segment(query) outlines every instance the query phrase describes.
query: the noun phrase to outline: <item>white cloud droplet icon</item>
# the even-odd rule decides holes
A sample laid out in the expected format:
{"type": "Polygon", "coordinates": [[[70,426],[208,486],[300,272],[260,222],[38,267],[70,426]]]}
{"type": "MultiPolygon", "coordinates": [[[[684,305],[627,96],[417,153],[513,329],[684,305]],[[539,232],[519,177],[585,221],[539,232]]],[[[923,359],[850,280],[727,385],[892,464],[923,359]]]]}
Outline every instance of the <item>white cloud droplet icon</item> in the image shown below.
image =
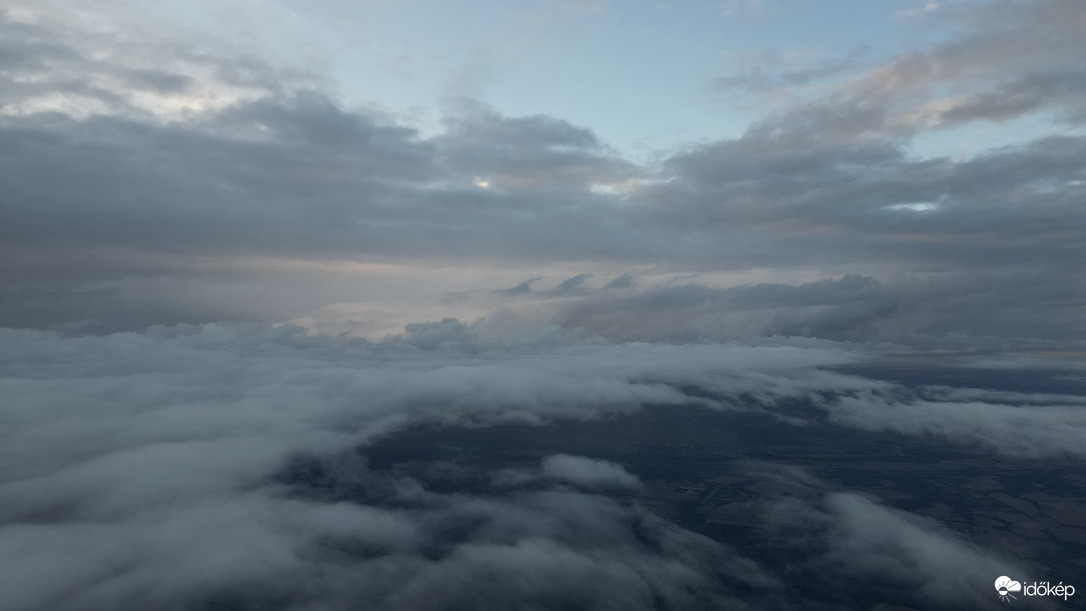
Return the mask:
{"type": "Polygon", "coordinates": [[[1014,592],[1020,592],[1022,588],[1020,582],[1012,580],[1012,579],[1006,576],[1001,576],[996,579],[994,585],[1000,598],[1006,602],[1009,598],[1017,598],[1010,593],[1014,592]]]}

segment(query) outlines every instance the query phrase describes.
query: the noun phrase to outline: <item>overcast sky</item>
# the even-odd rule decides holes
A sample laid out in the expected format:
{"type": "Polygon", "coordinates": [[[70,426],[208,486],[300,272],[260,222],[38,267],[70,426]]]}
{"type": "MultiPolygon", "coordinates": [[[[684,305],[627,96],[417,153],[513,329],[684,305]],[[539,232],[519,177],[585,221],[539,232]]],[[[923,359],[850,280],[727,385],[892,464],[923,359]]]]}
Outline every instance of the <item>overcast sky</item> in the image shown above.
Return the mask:
{"type": "Polygon", "coordinates": [[[940,341],[950,337],[1076,342],[1084,339],[1086,144],[1086,5],[1077,1],[832,3],[813,0],[628,3],[585,0],[522,2],[373,2],[242,0],[185,2],[8,0],[0,11],[0,251],[0,324],[98,332],[183,322],[278,321],[375,338],[401,331],[406,323],[454,317],[467,322],[498,312],[627,339],[801,335],[853,340],[940,341]]]}

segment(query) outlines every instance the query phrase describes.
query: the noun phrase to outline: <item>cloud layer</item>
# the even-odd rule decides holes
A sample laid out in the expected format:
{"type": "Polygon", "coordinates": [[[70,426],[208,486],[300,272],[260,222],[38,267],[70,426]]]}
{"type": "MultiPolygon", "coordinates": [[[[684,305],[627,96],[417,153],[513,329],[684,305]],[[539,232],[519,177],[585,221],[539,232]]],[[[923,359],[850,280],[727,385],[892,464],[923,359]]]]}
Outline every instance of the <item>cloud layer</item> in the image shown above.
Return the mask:
{"type": "MultiPolygon", "coordinates": [[[[369,468],[355,449],[416,424],[479,427],[506,424],[533,426],[620,416],[647,405],[769,413],[789,427],[830,420],[846,426],[922,435],[937,434],[962,447],[989,443],[992,450],[1026,458],[1086,455],[1080,396],[927,387],[919,390],[826,369],[873,359],[842,344],[795,346],[613,344],[585,336],[554,334],[489,340],[464,331],[455,341],[413,343],[416,335],[375,343],[310,335],[295,327],[205,325],[101,336],[69,337],[38,331],[2,331],[3,470],[0,488],[0,558],[4,559],[3,607],[67,609],[254,605],[302,609],[335,609],[365,601],[377,608],[425,608],[438,599],[487,609],[518,604],[685,608],[747,600],[782,609],[777,574],[751,559],[654,516],[629,501],[642,488],[637,476],[614,462],[564,453],[546,457],[534,468],[499,469],[483,477],[493,488],[436,491],[460,467],[433,465],[428,480],[369,468]]],[[[780,499],[766,528],[811,529],[792,546],[814,537],[833,542],[824,556],[804,547],[810,571],[835,570],[842,580],[874,570],[914,584],[928,600],[974,600],[972,572],[948,577],[948,565],[989,573],[1003,562],[939,534],[937,528],[794,471],[757,468],[757,478],[796,480],[782,488],[805,493],[780,499]]]]}
{"type": "MultiPolygon", "coordinates": [[[[1076,2],[966,4],[946,13],[957,34],[920,50],[876,61],[863,54],[822,67],[763,77],[784,88],[820,86],[768,106],[770,111],[737,138],[712,140],[671,152],[659,164],[635,164],[584,127],[550,115],[508,116],[476,99],[448,100],[440,133],[425,135],[391,112],[343,103],[325,75],[209,43],[205,53],[137,35],[117,37],[70,12],[21,6],[0,13],[6,43],[0,111],[3,204],[0,324],[41,327],[96,321],[100,330],[135,329],[158,323],[294,319],[339,302],[407,300],[418,304],[418,286],[362,290],[382,278],[373,266],[442,267],[466,279],[472,269],[573,270],[550,297],[581,295],[589,280],[682,272],[759,274],[767,280],[717,295],[692,288],[669,319],[683,319],[712,302],[780,298],[776,313],[740,314],[761,331],[854,340],[867,334],[902,342],[908,335],[1083,339],[1076,305],[1082,301],[1084,150],[1080,115],[1083,9],[1076,2]],[[915,142],[965,124],[1043,119],[1056,127],[1020,137],[1017,144],[956,158],[918,155],[915,142]],[[827,294],[835,289],[851,295],[846,304],[827,294]],[[863,288],[852,274],[872,279],[863,288]]],[[[558,322],[576,326],[590,305],[558,322]]],[[[445,290],[496,290],[484,283],[445,290]]],[[[717,329],[748,324],[708,322],[717,329]]]]}

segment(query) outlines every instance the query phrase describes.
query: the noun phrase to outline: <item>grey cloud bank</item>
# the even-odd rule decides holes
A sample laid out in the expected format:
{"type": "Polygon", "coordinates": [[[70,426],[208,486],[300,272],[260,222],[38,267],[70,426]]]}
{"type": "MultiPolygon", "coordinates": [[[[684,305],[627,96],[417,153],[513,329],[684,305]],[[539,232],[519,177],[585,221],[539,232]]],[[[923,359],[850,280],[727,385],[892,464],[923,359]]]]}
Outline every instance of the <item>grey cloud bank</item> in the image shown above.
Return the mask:
{"type": "MultiPolygon", "coordinates": [[[[4,331],[3,397],[3,531],[4,607],[12,609],[164,606],[172,609],[210,603],[220,592],[277,605],[334,608],[367,600],[383,608],[426,608],[435,598],[500,608],[519,597],[558,596],[564,588],[590,588],[585,598],[625,608],[646,607],[643,597],[663,596],[674,609],[689,606],[687,588],[713,595],[700,564],[723,552],[703,541],[656,520],[649,525],[664,551],[637,551],[622,533],[624,519],[653,520],[599,498],[563,493],[495,503],[437,496],[396,483],[419,509],[398,512],[352,503],[328,504],[291,498],[272,476],[295,455],[333,456],[377,436],[421,421],[476,426],[508,422],[536,424],[556,418],[585,419],[636,409],[643,403],[676,404],[697,401],[678,389],[700,370],[719,376],[726,362],[760,360],[769,372],[851,359],[831,351],[768,349],[757,356],[714,346],[686,353],[662,345],[631,349],[593,342],[470,353],[451,348],[426,353],[409,344],[375,346],[355,341],[308,337],[295,328],[230,328],[214,325],[72,339],[31,331],[4,331]],[[458,516],[491,522],[494,534],[459,540],[436,558],[424,549],[440,541],[442,525],[458,516]],[[535,578],[502,594],[501,580],[474,581],[496,570],[535,578]],[[358,560],[342,557],[341,547],[373,550],[358,560]],[[574,542],[582,529],[597,542],[586,548],[574,542]],[[632,599],[613,599],[617,590],[632,599]]],[[[638,481],[615,464],[558,455],[543,462],[542,475],[583,486],[631,486],[638,481]]],[[[765,383],[756,376],[746,383],[758,388],[765,383]]]]}
{"type": "MultiPolygon", "coordinates": [[[[819,313],[815,322],[780,305],[776,320],[751,322],[772,332],[845,339],[873,336],[902,341],[910,334],[1082,339],[1083,197],[1086,146],[1076,128],[960,159],[911,154],[910,139],[957,123],[1054,113],[1073,126],[1084,47],[1075,32],[1084,12],[1076,2],[1043,2],[1027,7],[1002,2],[956,10],[954,20],[965,34],[924,51],[873,64],[846,62],[837,68],[859,72],[817,99],[787,103],[737,137],[675,151],[658,166],[637,165],[602,143],[590,129],[547,115],[511,117],[472,99],[450,101],[441,134],[424,136],[386,112],[344,105],[321,76],[220,49],[201,53],[133,38],[115,38],[60,18],[28,20],[15,10],[1,14],[8,56],[0,102],[3,210],[0,325],[38,328],[95,321],[101,331],[186,322],[285,320],[305,316],[330,303],[359,301],[358,291],[321,266],[323,262],[388,263],[419,267],[590,267],[616,278],[635,270],[667,272],[771,272],[778,278],[825,278],[805,290],[833,288],[832,278],[871,277],[870,302],[819,313]],[[999,110],[981,110],[1006,87],[1030,99],[999,110]],[[938,98],[951,82],[954,96],[938,98]]],[[[691,289],[689,304],[678,304],[671,320],[704,306],[708,293],[691,289]]],[[[581,294],[586,274],[546,296],[581,294]]],[[[748,295],[795,292],[784,286],[750,287],[748,295]]],[[[558,324],[578,324],[572,313],[558,324]]],[[[530,282],[506,293],[528,292],[530,282]]]]}
{"type": "MultiPolygon", "coordinates": [[[[591,338],[545,334],[529,341],[513,336],[503,345],[477,338],[417,347],[407,337],[378,344],[305,334],[300,328],[207,325],[71,338],[48,332],[4,330],[0,374],[3,462],[0,505],[3,607],[13,609],[125,608],[249,604],[286,608],[338,609],[365,601],[377,608],[427,608],[435,599],[497,610],[530,599],[545,607],[573,600],[606,608],[683,608],[748,601],[782,609],[773,587],[782,578],[741,554],[597,492],[640,489],[638,477],[612,461],[562,454],[546,457],[534,472],[492,474],[505,492],[499,497],[432,492],[410,477],[376,473],[353,451],[399,430],[421,424],[474,427],[542,424],[613,417],[648,405],[771,413],[796,426],[830,417],[844,425],[946,435],[952,444],[975,442],[960,431],[984,431],[1017,409],[1024,418],[1048,420],[1069,407],[977,404],[977,393],[944,392],[938,409],[954,418],[936,418],[933,403],[913,400],[897,385],[826,370],[873,359],[841,343],[817,347],[611,343],[591,338]],[[325,498],[307,483],[298,497],[276,474],[307,473],[314,459],[339,482],[328,490],[372,490],[373,500],[325,498]]],[[[968,562],[978,574],[1006,565],[885,507],[850,494],[835,494],[813,478],[771,470],[758,477],[794,478],[810,498],[800,507],[783,497],[781,529],[797,519],[832,544],[823,562],[860,574],[885,561],[922,569],[902,579],[919,583],[931,600],[975,600],[970,573],[947,577],[946,566],[968,562]]],[[[1070,416],[1046,427],[1018,429],[1019,445],[982,433],[998,450],[1035,456],[1083,453],[1084,423],[1070,416]]]]}

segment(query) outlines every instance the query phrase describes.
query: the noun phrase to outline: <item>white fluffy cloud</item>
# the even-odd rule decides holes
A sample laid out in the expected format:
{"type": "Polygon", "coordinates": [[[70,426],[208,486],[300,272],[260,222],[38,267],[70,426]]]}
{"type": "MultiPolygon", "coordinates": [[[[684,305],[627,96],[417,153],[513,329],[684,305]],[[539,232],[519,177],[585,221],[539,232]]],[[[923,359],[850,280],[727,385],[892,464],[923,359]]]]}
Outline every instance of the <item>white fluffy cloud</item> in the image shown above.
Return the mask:
{"type": "Polygon", "coordinates": [[[640,483],[637,477],[627,472],[621,465],[608,461],[564,454],[559,454],[546,457],[542,464],[542,473],[545,477],[591,488],[629,488],[636,489],[640,487],[640,483]]]}
{"type": "Polygon", "coordinates": [[[1086,457],[1086,404],[1081,397],[1066,397],[1068,403],[1051,405],[1014,404],[965,399],[958,401],[899,400],[871,393],[861,393],[855,397],[842,397],[828,405],[833,421],[862,429],[891,431],[912,435],[936,434],[955,444],[981,444],[1010,455],[1039,458],[1064,455],[1086,457]]]}

